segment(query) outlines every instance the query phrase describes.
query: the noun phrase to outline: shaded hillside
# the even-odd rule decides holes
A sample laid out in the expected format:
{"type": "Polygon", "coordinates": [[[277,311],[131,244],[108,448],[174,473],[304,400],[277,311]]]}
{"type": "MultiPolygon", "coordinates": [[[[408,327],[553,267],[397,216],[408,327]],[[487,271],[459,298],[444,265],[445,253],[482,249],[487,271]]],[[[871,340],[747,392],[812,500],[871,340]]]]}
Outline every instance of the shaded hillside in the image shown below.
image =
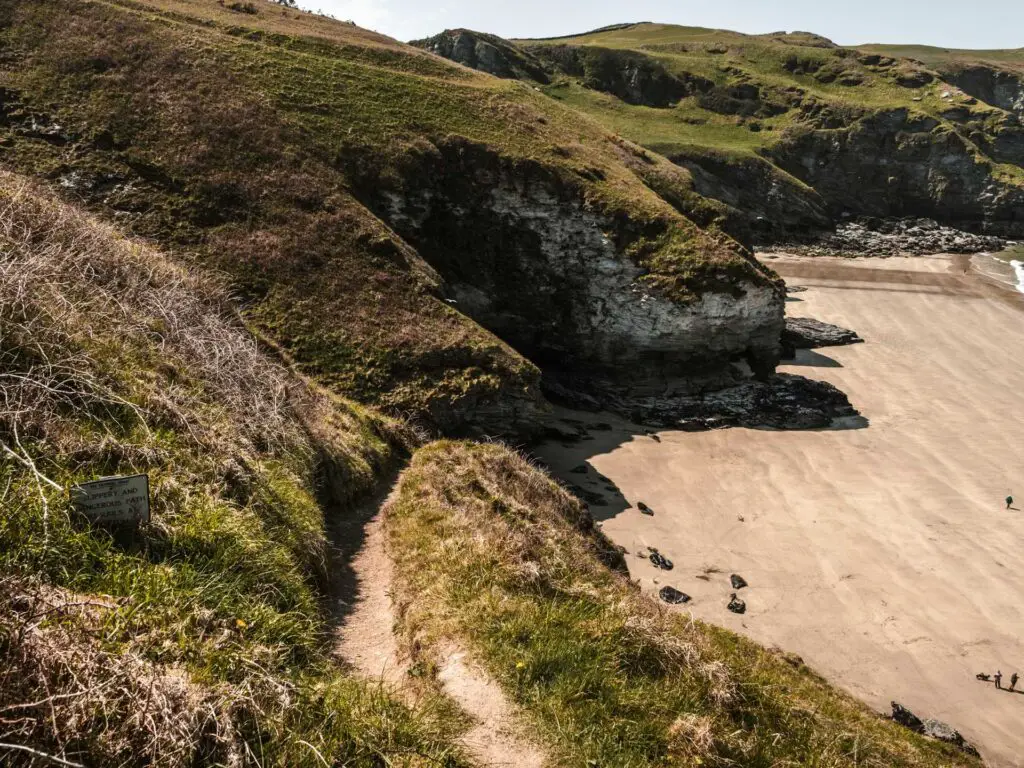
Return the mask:
{"type": "Polygon", "coordinates": [[[783,301],[772,277],[736,243],[716,232],[706,233],[649,189],[642,179],[658,171],[595,123],[518,83],[495,80],[354,27],[260,2],[250,14],[207,0],[3,2],[2,163],[49,180],[132,231],[228,273],[245,300],[248,321],[279,343],[302,369],[345,394],[420,418],[445,430],[529,431],[541,406],[537,368],[520,354],[566,358],[598,368],[664,361],[677,372],[726,368],[733,357],[751,356],[769,370],[776,360],[783,301]],[[746,324],[726,347],[708,357],[703,341],[691,332],[703,312],[694,302],[718,294],[746,324]],[[595,269],[607,278],[599,296],[589,288],[595,269]],[[760,308],[753,314],[741,306],[747,293],[760,308]],[[515,351],[472,320],[521,347],[515,351]],[[556,239],[566,224],[581,237],[556,239]],[[440,177],[458,178],[458,185],[437,184],[440,177]]]}
{"type": "Polygon", "coordinates": [[[925,61],[886,54],[882,46],[848,50],[807,32],[751,36],[725,31],[646,23],[621,26],[573,37],[515,41],[523,53],[547,62],[549,74],[542,90],[552,98],[588,114],[611,129],[693,172],[693,190],[728,205],[727,226],[736,236],[766,242],[821,228],[842,215],[927,216],[969,229],[1024,236],[1024,130],[1019,122],[1024,103],[1017,56],[1011,51],[992,57],[930,56],[925,61]]]}

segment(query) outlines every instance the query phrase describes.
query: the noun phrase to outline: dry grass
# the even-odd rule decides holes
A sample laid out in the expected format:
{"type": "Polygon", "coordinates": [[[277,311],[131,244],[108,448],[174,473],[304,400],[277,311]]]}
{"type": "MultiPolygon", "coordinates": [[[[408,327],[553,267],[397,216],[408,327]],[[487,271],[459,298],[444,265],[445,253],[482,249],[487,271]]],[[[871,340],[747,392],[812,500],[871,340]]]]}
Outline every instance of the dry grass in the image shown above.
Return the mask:
{"type": "Polygon", "coordinates": [[[88,766],[322,765],[325,760],[355,765],[458,763],[443,714],[426,707],[414,712],[340,673],[330,659],[329,620],[320,589],[331,557],[325,532],[328,519],[344,515],[351,500],[371,490],[398,443],[416,439],[398,424],[322,392],[265,355],[236,316],[218,278],[194,268],[184,269],[159,252],[123,237],[16,176],[0,175],[0,557],[0,764],[45,764],[51,758],[88,766]],[[70,509],[65,487],[97,476],[146,472],[150,476],[153,523],[134,532],[91,527],[70,509]]]}
{"type": "Polygon", "coordinates": [[[0,761],[18,756],[28,764],[32,756],[48,755],[78,765],[84,754],[91,763],[143,763],[168,767],[192,765],[197,754],[209,763],[241,766],[245,745],[231,719],[231,689],[203,687],[193,682],[185,670],[158,666],[132,654],[115,654],[104,650],[105,614],[117,606],[113,603],[10,577],[0,578],[0,735],[0,761]],[[47,745],[48,753],[34,745],[47,745]]]}
{"type": "Polygon", "coordinates": [[[0,174],[0,360],[4,402],[0,410],[0,420],[15,436],[28,430],[41,433],[72,412],[87,415],[100,425],[120,408],[164,415],[207,448],[224,447],[215,425],[188,418],[204,400],[225,410],[220,422],[237,426],[250,444],[296,446],[304,439],[288,403],[288,372],[268,360],[236,319],[234,307],[214,276],[182,268],[70,207],[40,195],[34,185],[10,174],[0,174]],[[113,379],[138,377],[141,367],[157,363],[167,378],[163,386],[151,389],[148,401],[139,407],[116,393],[113,379]],[[106,350],[129,345],[134,338],[149,339],[152,348],[135,360],[123,360],[123,350],[110,361],[99,358],[106,350]]]}
{"type": "Polygon", "coordinates": [[[522,458],[502,446],[444,442],[420,450],[401,480],[398,496],[387,512],[386,524],[395,561],[402,620],[409,647],[425,670],[436,664],[436,653],[452,640],[470,649],[528,715],[560,764],[758,766],[802,765],[889,768],[897,766],[976,765],[965,757],[885,722],[805,669],[796,669],[763,649],[728,632],[705,626],[645,597],[627,578],[608,567],[622,561],[593,525],[579,501],[522,458]]]}

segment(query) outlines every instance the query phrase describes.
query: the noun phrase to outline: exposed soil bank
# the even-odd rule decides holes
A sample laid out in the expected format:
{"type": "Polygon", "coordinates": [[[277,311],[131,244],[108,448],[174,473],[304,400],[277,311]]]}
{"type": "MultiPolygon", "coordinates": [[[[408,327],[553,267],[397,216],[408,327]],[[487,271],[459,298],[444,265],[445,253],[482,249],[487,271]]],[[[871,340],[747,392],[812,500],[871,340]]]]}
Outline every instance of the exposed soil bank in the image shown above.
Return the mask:
{"type": "Polygon", "coordinates": [[[788,311],[855,329],[867,343],[798,353],[797,361],[780,369],[826,380],[846,392],[870,425],[861,429],[785,432],[736,428],[699,433],[665,432],[654,435],[614,418],[581,417],[612,426],[575,445],[550,445],[540,453],[558,474],[604,498],[591,508],[606,534],[629,551],[630,572],[651,592],[669,584],[692,596],[692,614],[801,655],[808,664],[883,712],[895,698],[922,716],[945,720],[977,745],[992,766],[1022,766],[1024,698],[976,681],[974,673],[1001,670],[1007,676],[1024,664],[1024,573],[1017,567],[1024,512],[1004,510],[1005,495],[1024,496],[1019,444],[1024,428],[1019,350],[1024,349],[1024,296],[964,270],[967,256],[845,260],[780,257],[769,262],[792,284],[808,288],[791,296],[788,311]],[[728,612],[731,573],[741,574],[751,585],[739,592],[748,607],[743,616],[728,612]],[[646,557],[649,544],[675,563],[671,572],[656,569],[646,557]],[[644,515],[636,505],[642,500],[655,515],[644,515]]]}

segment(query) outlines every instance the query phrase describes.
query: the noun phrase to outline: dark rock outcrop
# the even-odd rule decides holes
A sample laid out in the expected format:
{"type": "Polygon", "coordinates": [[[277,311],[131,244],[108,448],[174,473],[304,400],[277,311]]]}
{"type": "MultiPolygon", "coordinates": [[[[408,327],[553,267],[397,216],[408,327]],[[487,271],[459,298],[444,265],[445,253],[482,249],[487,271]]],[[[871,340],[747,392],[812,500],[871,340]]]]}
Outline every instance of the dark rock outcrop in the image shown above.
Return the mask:
{"type": "Polygon", "coordinates": [[[783,309],[782,288],[752,260],[753,278],[721,278],[682,302],[648,288],[643,277],[650,272],[628,254],[632,243],[658,239],[657,222],[636,223],[626,216],[608,213],[586,201],[577,182],[550,166],[522,161],[508,162],[488,147],[454,139],[407,156],[398,182],[371,175],[361,182],[361,196],[368,206],[415,247],[439,274],[453,307],[485,326],[546,371],[568,370],[590,381],[627,381],[635,391],[661,391],[672,376],[722,385],[738,382],[733,361],[746,358],[759,376],[769,375],[778,361],[783,309]]]}
{"type": "Polygon", "coordinates": [[[746,381],[737,385],[706,392],[667,391],[659,395],[643,397],[609,384],[602,389],[587,391],[588,382],[575,378],[546,376],[542,384],[545,394],[556,402],[584,410],[609,410],[626,415],[635,422],[688,431],[698,431],[735,426],[792,430],[829,428],[838,420],[859,416],[844,393],[830,384],[790,374],[778,374],[765,381],[746,381]]]}
{"type": "Polygon", "coordinates": [[[698,99],[698,103],[702,108],[721,114],[749,117],[768,118],[783,114],[790,110],[792,106],[789,100],[772,91],[767,90],[756,84],[743,82],[718,86],[702,92],[698,99]]]}
{"type": "Polygon", "coordinates": [[[701,196],[719,201],[728,207],[723,227],[737,239],[750,244],[773,243],[830,229],[832,225],[827,203],[817,192],[776,168],[766,160],[755,156],[743,158],[720,155],[710,151],[692,149],[673,153],[669,159],[690,173],[695,191],[701,196]]]}
{"type": "Polygon", "coordinates": [[[727,606],[728,610],[739,615],[745,614],[747,607],[745,601],[739,598],[736,593],[732,593],[731,596],[730,601],[727,606]]]}
{"type": "Polygon", "coordinates": [[[891,702],[892,712],[891,718],[894,722],[918,733],[923,733],[923,721],[909,710],[895,701],[891,702]]]}
{"type": "Polygon", "coordinates": [[[943,80],[955,86],[967,94],[992,106],[1024,117],[1024,74],[1000,69],[990,65],[976,64],[949,70],[941,73],[943,80]]]}
{"type": "Polygon", "coordinates": [[[671,560],[670,560],[656,550],[650,552],[648,559],[656,568],[663,570],[670,571],[673,569],[674,565],[671,560]]]}
{"type": "Polygon", "coordinates": [[[670,586],[663,586],[659,592],[659,595],[662,601],[673,605],[684,604],[690,601],[690,596],[670,586]]]}
{"type": "Polygon", "coordinates": [[[967,742],[960,733],[947,724],[934,719],[921,719],[908,709],[893,700],[891,704],[893,721],[917,733],[948,743],[973,756],[979,756],[977,749],[967,742]]]}
{"type": "Polygon", "coordinates": [[[460,29],[446,31],[427,39],[412,41],[411,45],[427,50],[468,67],[507,79],[529,79],[544,84],[550,81],[549,73],[539,61],[527,52],[497,36],[460,29]]]}
{"type": "Polygon", "coordinates": [[[866,217],[847,221],[838,225],[834,231],[814,234],[803,240],[785,244],[779,243],[762,247],[763,252],[786,251],[812,256],[892,256],[949,253],[965,254],[1002,251],[1007,245],[1006,239],[993,235],[981,235],[938,224],[934,219],[917,218],[883,219],[866,217]]]}
{"type": "Polygon", "coordinates": [[[657,60],[640,52],[611,49],[593,46],[551,45],[531,45],[523,49],[547,63],[550,68],[580,79],[585,87],[611,94],[630,104],[657,107],[667,107],[690,95],[709,92],[715,87],[712,81],[696,75],[671,73],[657,60]]]}
{"type": "Polygon", "coordinates": [[[796,130],[766,152],[777,165],[814,188],[824,199],[835,217],[844,212],[880,217],[930,217],[967,228],[983,228],[1012,237],[1024,235],[1024,188],[993,174],[992,164],[971,142],[939,120],[900,108],[873,113],[840,130],[796,130]]]}
{"type": "Polygon", "coordinates": [[[813,349],[823,347],[847,345],[864,342],[856,332],[810,318],[803,318],[787,317],[782,336],[783,349],[813,349]]]}

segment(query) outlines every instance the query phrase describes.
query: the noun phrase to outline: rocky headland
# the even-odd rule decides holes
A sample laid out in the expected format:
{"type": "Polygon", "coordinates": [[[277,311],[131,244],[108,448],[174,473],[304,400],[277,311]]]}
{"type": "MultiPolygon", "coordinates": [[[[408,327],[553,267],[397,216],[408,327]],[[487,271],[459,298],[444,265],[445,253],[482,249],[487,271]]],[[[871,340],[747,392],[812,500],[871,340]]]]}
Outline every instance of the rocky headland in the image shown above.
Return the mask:
{"type": "Polygon", "coordinates": [[[679,27],[673,42],[666,42],[667,26],[637,23],[558,40],[501,41],[467,30],[448,31],[415,44],[499,77],[522,79],[556,99],[567,99],[622,135],[671,160],[688,173],[691,191],[718,204],[719,225],[742,242],[762,246],[826,237],[822,247],[845,253],[856,252],[861,218],[899,221],[884,228],[921,228],[920,245],[878,241],[870,247],[895,252],[986,250],[992,246],[970,239],[968,232],[1024,239],[1024,182],[1018,170],[1024,160],[1023,79],[1013,62],[971,61],[965,54],[922,61],[874,51],[845,48],[816,36],[786,35],[746,36],[723,32],[713,41],[679,27]],[[962,232],[937,235],[922,218],[962,232]],[[483,61],[473,52],[482,45],[501,52],[483,61]],[[715,134],[730,137],[729,147],[721,146],[715,134]],[[708,76],[707,61],[714,62],[714,76],[708,76]]]}

